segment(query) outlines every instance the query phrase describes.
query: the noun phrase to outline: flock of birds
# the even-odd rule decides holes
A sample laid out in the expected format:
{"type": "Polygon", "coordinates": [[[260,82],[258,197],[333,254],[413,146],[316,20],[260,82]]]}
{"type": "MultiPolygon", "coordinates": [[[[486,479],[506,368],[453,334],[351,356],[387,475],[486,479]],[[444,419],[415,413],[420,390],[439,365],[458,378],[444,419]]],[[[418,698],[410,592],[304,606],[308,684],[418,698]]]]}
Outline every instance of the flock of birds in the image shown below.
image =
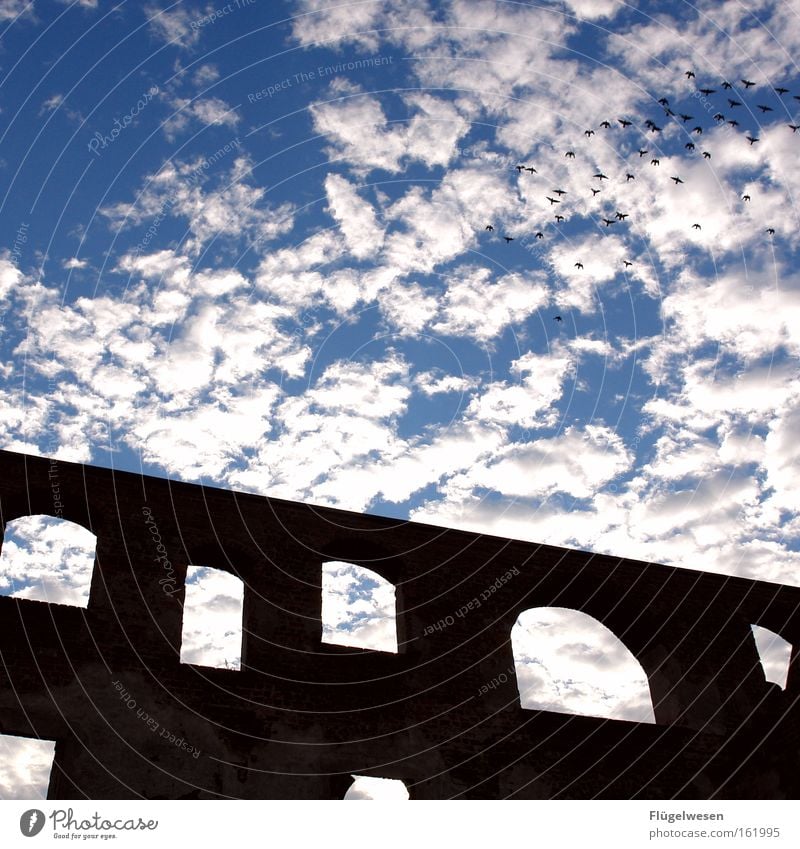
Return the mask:
{"type": "MultiPolygon", "coordinates": [[[[697,141],[704,131],[702,124],[686,125],[696,120],[691,114],[673,111],[667,97],[661,97],[657,102],[662,108],[666,119],[680,122],[690,140],[684,144],[684,149],[691,154],[697,150],[697,141]]],[[[705,87],[697,88],[693,97],[701,96],[707,99],[718,94],[727,101],[729,110],[746,109],[741,95],[729,81],[723,81],[718,88],[705,87]]],[[[612,217],[599,217],[599,223],[606,228],[625,222],[630,215],[617,210],[612,217]]],[[[741,126],[737,118],[728,118],[721,110],[712,115],[716,126],[725,124],[735,130],[741,126]]],[[[562,203],[568,192],[558,187],[545,196],[551,209],[562,203]]],[[[664,131],[654,120],[648,118],[642,122],[642,131],[645,135],[656,136],[664,131]]],[[[657,150],[654,154],[646,147],[640,147],[634,152],[641,159],[650,155],[650,165],[655,168],[661,165],[657,150]]],[[[600,170],[592,175],[598,182],[597,186],[589,186],[593,199],[602,192],[602,182],[610,178],[600,170]]],[[[526,173],[533,175],[538,173],[536,168],[529,164],[516,164],[516,170],[520,175],[526,173]]],[[[634,121],[627,118],[616,118],[623,132],[635,127],[634,121]]],[[[773,89],[780,102],[790,91],[787,87],[780,86],[773,89]]],[[[758,103],[754,105],[764,115],[776,110],[767,103],[758,103]]],[[[751,147],[759,142],[759,137],[746,131],[744,137],[751,147]]],[[[749,79],[740,79],[741,84],[746,92],[757,84],[749,79]]],[[[556,226],[566,221],[565,215],[560,212],[554,212],[556,226]]],[[[611,121],[603,120],[597,129],[608,130],[613,126],[611,121]]],[[[626,171],[624,178],[626,184],[636,179],[636,174],[626,171]]],[[[569,149],[564,154],[565,158],[572,160],[576,158],[575,150],[569,149]]],[[[584,135],[588,140],[597,133],[595,129],[586,129],[584,135]]],[[[535,240],[544,240],[544,232],[540,230],[532,234],[535,240]]],[[[684,180],[674,174],[670,179],[677,185],[684,184],[684,180]]],[[[712,160],[711,151],[701,150],[702,159],[712,160]]],[[[790,122],[788,126],[795,134],[800,128],[800,124],[790,122]]],[[[695,79],[694,71],[685,71],[686,80],[695,79]]],[[[515,236],[503,235],[506,245],[515,240],[515,236]]],[[[698,221],[691,224],[692,230],[701,230],[702,226],[698,221]]],[[[776,233],[774,227],[767,227],[765,231],[770,237],[776,233]]],[[[573,266],[581,271],[584,267],[582,261],[576,261],[573,266]]],[[[742,202],[751,201],[750,194],[742,194],[742,202]]],[[[492,232],[496,228],[491,224],[486,224],[485,231],[492,232]]],[[[634,264],[628,260],[623,260],[625,270],[634,264]]],[[[564,320],[557,314],[553,319],[559,323],[564,320]]],[[[800,95],[794,94],[792,98],[800,102],[800,95]]],[[[715,107],[704,107],[709,112],[715,107]]]]}

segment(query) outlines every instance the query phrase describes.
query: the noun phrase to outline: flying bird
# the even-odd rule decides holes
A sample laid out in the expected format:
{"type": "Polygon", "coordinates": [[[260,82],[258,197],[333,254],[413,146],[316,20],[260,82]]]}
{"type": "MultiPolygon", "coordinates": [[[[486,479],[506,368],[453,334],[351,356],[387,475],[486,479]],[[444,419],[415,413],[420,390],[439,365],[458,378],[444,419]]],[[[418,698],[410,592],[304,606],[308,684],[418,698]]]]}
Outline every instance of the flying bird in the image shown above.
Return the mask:
{"type": "Polygon", "coordinates": [[[665,97],[663,97],[658,100],[659,105],[665,106],[665,107],[669,105],[669,100],[665,97]]]}
{"type": "Polygon", "coordinates": [[[556,315],[553,320],[557,322],[562,323],[563,321],[562,317],[560,315],[556,315]]]}
{"type": "Polygon", "coordinates": [[[702,229],[700,224],[698,223],[694,223],[692,226],[693,229],[700,230],[702,229]]]}
{"type": "Polygon", "coordinates": [[[556,199],[549,197],[551,196],[546,196],[546,198],[551,204],[551,205],[562,202],[558,199],[556,199]]]}
{"type": "Polygon", "coordinates": [[[701,88],[700,90],[699,88],[700,93],[706,96],[716,93],[716,89],[705,88],[701,88]]]}
{"type": "Polygon", "coordinates": [[[565,221],[565,217],[563,215],[557,214],[556,213],[555,217],[556,223],[560,223],[565,221]]]}
{"type": "Polygon", "coordinates": [[[676,186],[678,184],[683,184],[684,182],[680,177],[674,176],[670,178],[675,182],[676,186]]]}
{"type": "Polygon", "coordinates": [[[689,142],[690,143],[685,144],[685,149],[692,151],[695,150],[695,146],[693,143],[689,142]]]}
{"type": "Polygon", "coordinates": [[[639,149],[638,152],[640,158],[644,156],[648,153],[648,150],[644,149],[639,149]]]}
{"type": "Polygon", "coordinates": [[[651,160],[651,165],[658,166],[660,165],[660,160],[656,158],[652,159],[651,160]]]}
{"type": "Polygon", "coordinates": [[[726,81],[721,83],[723,89],[729,90],[732,89],[732,84],[726,81]]]}
{"type": "Polygon", "coordinates": [[[793,133],[800,129],[800,125],[791,124],[787,125],[792,129],[793,133]]]}
{"type": "Polygon", "coordinates": [[[485,228],[486,231],[494,231],[494,227],[490,224],[487,224],[485,228]]]}
{"type": "Polygon", "coordinates": [[[565,157],[568,158],[575,158],[575,152],[570,150],[565,153],[565,157]]]}
{"type": "Polygon", "coordinates": [[[746,202],[748,202],[751,200],[751,196],[748,194],[746,194],[742,196],[742,200],[746,202]]]}
{"type": "Polygon", "coordinates": [[[607,129],[611,127],[610,122],[609,123],[606,119],[605,121],[601,122],[600,127],[607,129]]]}
{"type": "Polygon", "coordinates": [[[728,102],[731,108],[742,106],[742,103],[736,100],[732,99],[728,99],[728,102]]]}
{"type": "Polygon", "coordinates": [[[662,128],[654,124],[650,127],[651,132],[655,133],[657,132],[661,132],[662,128]]]}
{"type": "Polygon", "coordinates": [[[695,73],[690,70],[685,71],[685,75],[688,79],[695,78],[695,73]]]}
{"type": "Polygon", "coordinates": [[[592,188],[591,187],[592,194],[593,192],[593,197],[600,193],[601,191],[600,189],[592,188]]]}
{"type": "Polygon", "coordinates": [[[692,131],[693,132],[698,135],[703,133],[703,128],[700,126],[695,126],[692,131]]]}
{"type": "Polygon", "coordinates": [[[574,267],[581,269],[585,268],[581,262],[576,262],[574,265],[574,267]]]}
{"type": "Polygon", "coordinates": [[[541,231],[537,231],[535,235],[535,238],[540,240],[543,239],[543,234],[541,231]]]}
{"type": "Polygon", "coordinates": [[[514,240],[514,237],[505,236],[502,238],[504,238],[507,244],[514,240]]]}
{"type": "Polygon", "coordinates": [[[594,130],[588,129],[584,131],[584,135],[587,137],[594,135],[594,130]]]}
{"type": "Polygon", "coordinates": [[[710,159],[712,158],[711,153],[707,151],[703,151],[702,155],[704,159],[710,159]]]}
{"type": "Polygon", "coordinates": [[[789,92],[789,89],[782,87],[776,87],[775,89],[776,93],[777,93],[782,96],[783,95],[789,92]]]}
{"type": "Polygon", "coordinates": [[[630,267],[634,264],[632,262],[625,260],[623,260],[623,262],[626,268],[629,267],[630,267]]]}
{"type": "Polygon", "coordinates": [[[519,164],[515,166],[518,173],[520,173],[524,170],[525,166],[519,164]]]}
{"type": "Polygon", "coordinates": [[[733,127],[735,128],[739,126],[739,122],[735,120],[728,120],[727,123],[733,127]]]}
{"type": "Polygon", "coordinates": [[[560,197],[568,193],[564,190],[558,189],[554,189],[556,190],[552,190],[555,195],[556,193],[560,197]]]}
{"type": "Polygon", "coordinates": [[[616,214],[616,219],[620,221],[624,221],[628,216],[629,218],[629,214],[617,211],[616,214]]]}
{"type": "Polygon", "coordinates": [[[741,79],[742,84],[744,85],[747,90],[751,87],[755,86],[755,83],[751,81],[745,79],[741,79]]]}
{"type": "Polygon", "coordinates": [[[759,141],[759,137],[753,137],[747,134],[746,138],[750,144],[751,146],[755,143],[759,141]]]}
{"type": "Polygon", "coordinates": [[[714,120],[720,122],[724,121],[725,119],[724,115],[721,113],[716,113],[713,117],[714,120]]]}
{"type": "Polygon", "coordinates": [[[766,227],[766,232],[770,235],[774,235],[775,233],[775,229],[771,227],[767,228],[766,227]]]}
{"type": "Polygon", "coordinates": [[[626,182],[628,182],[635,179],[635,175],[628,173],[626,173],[626,182]]]}
{"type": "Polygon", "coordinates": [[[757,104],[757,108],[759,108],[762,112],[763,113],[774,111],[771,106],[757,104]]]}
{"type": "Polygon", "coordinates": [[[680,118],[682,119],[684,123],[688,121],[693,119],[693,116],[685,114],[680,114],[680,118]]]}
{"type": "Polygon", "coordinates": [[[628,127],[632,125],[632,122],[628,120],[620,118],[617,119],[623,128],[624,128],[628,127]]]}
{"type": "Polygon", "coordinates": [[[593,176],[598,179],[602,180],[605,179],[607,180],[608,178],[606,175],[601,172],[599,172],[593,175],[593,176]]]}
{"type": "Polygon", "coordinates": [[[532,174],[537,172],[535,168],[529,166],[524,169],[528,171],[528,172],[532,174]]]}
{"type": "Polygon", "coordinates": [[[615,223],[615,221],[611,219],[603,218],[602,219],[602,220],[607,228],[608,227],[615,223]]]}

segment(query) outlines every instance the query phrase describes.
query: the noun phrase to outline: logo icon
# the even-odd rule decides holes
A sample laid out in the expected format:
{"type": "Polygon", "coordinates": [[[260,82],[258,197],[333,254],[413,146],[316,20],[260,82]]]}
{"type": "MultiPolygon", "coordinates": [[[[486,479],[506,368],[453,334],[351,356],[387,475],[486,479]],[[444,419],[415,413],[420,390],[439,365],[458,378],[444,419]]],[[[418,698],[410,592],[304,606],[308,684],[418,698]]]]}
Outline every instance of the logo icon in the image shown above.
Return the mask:
{"type": "Polygon", "coordinates": [[[43,828],[45,824],[45,815],[41,810],[35,809],[31,809],[22,814],[20,821],[20,829],[23,835],[30,837],[36,836],[43,828]]]}

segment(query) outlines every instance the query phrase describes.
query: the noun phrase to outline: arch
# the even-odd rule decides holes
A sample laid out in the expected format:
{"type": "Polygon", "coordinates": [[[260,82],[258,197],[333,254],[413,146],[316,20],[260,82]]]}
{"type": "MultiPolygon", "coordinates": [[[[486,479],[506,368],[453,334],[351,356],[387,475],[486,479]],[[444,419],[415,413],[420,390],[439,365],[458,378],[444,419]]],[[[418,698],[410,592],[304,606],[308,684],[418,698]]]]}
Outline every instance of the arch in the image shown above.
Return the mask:
{"type": "Polygon", "coordinates": [[[615,634],[592,616],[570,608],[540,607],[523,611],[512,628],[511,636],[521,707],[555,712],[649,723],[656,723],[647,677],[640,663],[615,634]]]}
{"type": "Polygon", "coordinates": [[[182,663],[219,668],[241,670],[242,649],[244,584],[241,579],[227,571],[204,566],[188,565],[186,576],[180,659],[182,663]]]}
{"type": "Polygon", "coordinates": [[[793,645],[776,633],[762,626],[751,624],[751,629],[764,673],[766,681],[778,684],[782,690],[786,690],[793,645]]]}
{"type": "Polygon", "coordinates": [[[56,741],[0,734],[0,800],[23,799],[46,799],[55,752],[56,741]]]}
{"type": "Polygon", "coordinates": [[[362,566],[342,561],[330,561],[322,564],[322,642],[332,644],[394,653],[398,653],[395,586],[380,575],[362,566]]]}
{"type": "Polygon", "coordinates": [[[411,797],[404,782],[398,779],[392,779],[353,775],[354,780],[343,798],[349,800],[407,801],[411,797]]]}
{"type": "Polygon", "coordinates": [[[0,555],[0,595],[88,608],[96,553],[97,537],[80,524],[64,519],[45,515],[35,514],[14,519],[6,523],[0,555]]]}

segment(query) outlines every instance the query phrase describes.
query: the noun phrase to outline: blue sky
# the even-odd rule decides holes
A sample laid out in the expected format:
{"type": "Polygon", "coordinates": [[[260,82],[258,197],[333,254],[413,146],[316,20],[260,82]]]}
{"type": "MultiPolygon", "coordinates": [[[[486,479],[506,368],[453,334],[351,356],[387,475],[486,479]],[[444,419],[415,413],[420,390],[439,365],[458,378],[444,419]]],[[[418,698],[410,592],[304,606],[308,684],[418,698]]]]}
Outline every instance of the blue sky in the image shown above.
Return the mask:
{"type": "Polygon", "coordinates": [[[795,195],[800,165],[800,78],[793,60],[800,46],[798,2],[481,2],[223,2],[133,3],[0,0],[0,309],[1,313],[0,443],[9,449],[329,505],[797,585],[800,308],[795,195]]]}

